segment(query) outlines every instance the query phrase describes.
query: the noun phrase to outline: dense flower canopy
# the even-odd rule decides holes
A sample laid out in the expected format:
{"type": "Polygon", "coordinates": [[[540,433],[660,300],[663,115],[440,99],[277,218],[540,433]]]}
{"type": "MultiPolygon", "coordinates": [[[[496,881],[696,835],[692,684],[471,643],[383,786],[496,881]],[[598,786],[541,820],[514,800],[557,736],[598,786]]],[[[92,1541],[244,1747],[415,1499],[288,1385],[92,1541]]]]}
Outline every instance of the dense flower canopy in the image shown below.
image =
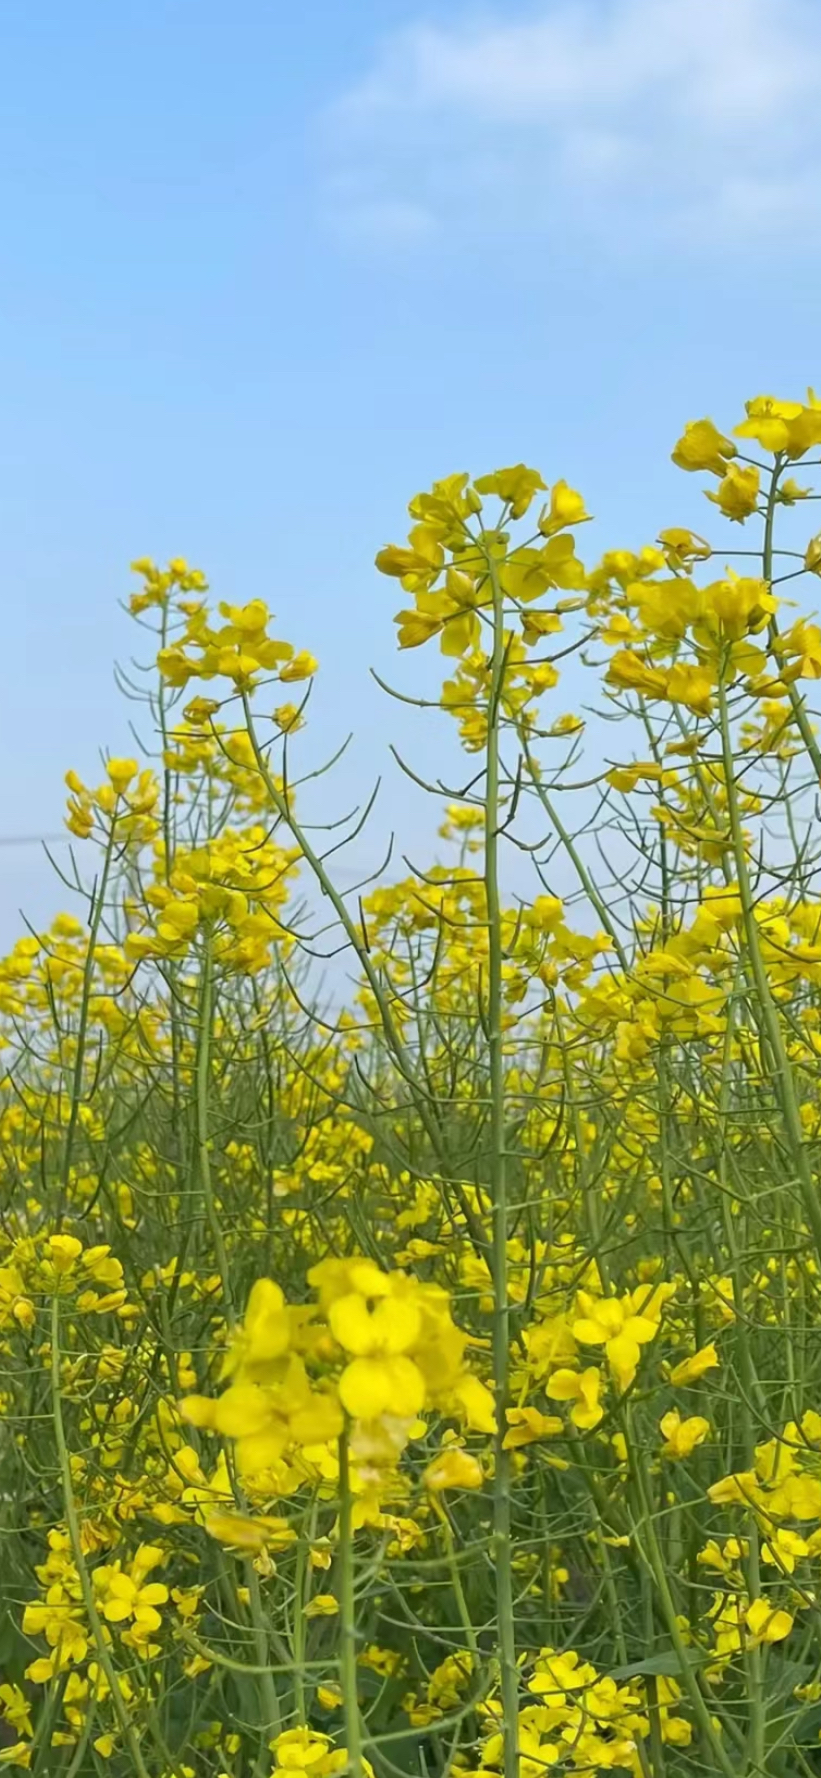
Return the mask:
{"type": "Polygon", "coordinates": [[[66,773],[74,903],[0,961],[0,1301],[2,1469],[0,1763],[57,1778],[272,1778],[272,1774],[542,1778],[543,1772],[796,1777],[816,1771],[821,1723],[818,1599],[821,1552],[821,857],[816,836],[821,754],[811,700],[821,672],[821,626],[812,607],[821,543],[803,518],[821,462],[821,403],[755,397],[727,433],[707,418],[689,422],[671,454],[678,468],[706,479],[705,526],[724,528],[717,544],[681,525],[586,562],[588,508],[581,492],[524,464],[442,478],[410,501],[408,538],[379,550],[377,568],[401,588],[397,645],[442,657],[440,692],[413,701],[445,712],[466,756],[455,783],[437,782],[439,849],[430,863],[345,890],[334,873],[340,845],[362,825],[304,818],[300,747],[318,662],[280,637],[266,599],[213,603],[204,572],[140,559],[130,604],[155,663],[136,728],[150,736],[147,755],[66,773]],[[329,999],[322,965],[342,953],[349,994],[329,999]]]}

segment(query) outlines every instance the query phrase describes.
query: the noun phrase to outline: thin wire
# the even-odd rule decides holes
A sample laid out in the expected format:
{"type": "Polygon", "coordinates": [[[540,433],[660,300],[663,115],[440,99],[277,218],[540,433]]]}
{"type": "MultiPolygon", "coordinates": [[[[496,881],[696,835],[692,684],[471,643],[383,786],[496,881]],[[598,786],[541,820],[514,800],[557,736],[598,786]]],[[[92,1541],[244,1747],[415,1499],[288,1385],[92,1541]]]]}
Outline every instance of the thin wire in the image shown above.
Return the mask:
{"type": "Polygon", "coordinates": [[[40,835],[18,835],[0,836],[0,846],[16,846],[45,844],[68,843],[69,835],[63,832],[40,835]]]}

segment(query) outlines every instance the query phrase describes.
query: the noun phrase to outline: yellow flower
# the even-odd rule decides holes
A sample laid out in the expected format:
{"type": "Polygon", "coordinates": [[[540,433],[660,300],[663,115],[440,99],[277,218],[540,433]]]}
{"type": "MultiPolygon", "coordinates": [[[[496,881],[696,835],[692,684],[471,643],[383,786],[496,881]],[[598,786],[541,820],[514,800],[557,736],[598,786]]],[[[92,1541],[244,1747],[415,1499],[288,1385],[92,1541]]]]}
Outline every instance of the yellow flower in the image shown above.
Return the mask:
{"type": "Polygon", "coordinates": [[[621,1390],[626,1389],[635,1377],[640,1355],[640,1346],[656,1338],[660,1325],[658,1316],[652,1318],[646,1313],[639,1312],[630,1292],[622,1297],[597,1298],[585,1291],[579,1291],[577,1301],[582,1314],[572,1324],[573,1336],[582,1344],[603,1345],[613,1374],[621,1390]]]}
{"type": "Polygon", "coordinates": [[[752,1471],[738,1472],[722,1478],[717,1482],[710,1485],[707,1490],[708,1496],[713,1504],[746,1504],[755,1503],[762,1493],[756,1472],[752,1471]]]}
{"type": "Polygon", "coordinates": [[[676,1460],[688,1457],[696,1447],[702,1443],[708,1435],[710,1430],[709,1420],[701,1416],[692,1416],[682,1420],[677,1409],[668,1412],[660,1421],[660,1428],[665,1440],[661,1454],[670,1459],[676,1460]]]}
{"type": "Polygon", "coordinates": [[[304,1445],[320,1444],[338,1436],[342,1426],[342,1416],[336,1397],[327,1391],[312,1390],[302,1359],[290,1352],[281,1359],[282,1369],[275,1386],[265,1387],[252,1383],[232,1383],[217,1400],[197,1395],[187,1397],[181,1404],[180,1411],[185,1419],[197,1427],[211,1429],[236,1442],[237,1465],[241,1474],[250,1475],[266,1470],[277,1462],[291,1441],[304,1445]]]}
{"type": "Polygon", "coordinates": [[[67,1589],[58,1581],[49,1586],[45,1601],[30,1601],[24,1608],[22,1627],[24,1635],[44,1635],[53,1655],[35,1660],[26,1670],[26,1676],[41,1684],[70,1664],[84,1660],[88,1647],[88,1636],[82,1622],[78,1621],[78,1608],[67,1589]]]}
{"type": "Polygon", "coordinates": [[[575,1651],[571,1650],[561,1653],[549,1647],[541,1649],[536,1661],[534,1673],[528,1684],[528,1689],[536,1695],[561,1703],[565,1693],[585,1688],[597,1680],[596,1669],[589,1662],[583,1662],[575,1651]]]}
{"type": "Polygon", "coordinates": [[[0,1266],[0,1327],[10,1319],[26,1329],[31,1329],[36,1319],[36,1312],[33,1304],[25,1293],[25,1282],[22,1272],[15,1266],[0,1266]]]}
{"type": "Polygon", "coordinates": [[[467,1428],[472,1431],[481,1432],[491,1435],[496,1431],[496,1420],[492,1393],[478,1377],[466,1372],[456,1382],[452,1391],[454,1404],[467,1428]]]}
{"type": "Polygon", "coordinates": [[[294,703],[287,703],[276,707],[273,712],[273,717],[278,727],[283,733],[290,734],[295,732],[304,726],[304,720],[300,713],[299,709],[294,703]]]}
{"type": "MultiPolygon", "coordinates": [[[[348,1762],[347,1755],[343,1749],[332,1750],[330,1738],[306,1727],[298,1726],[283,1731],[269,1744],[275,1757],[275,1771],[291,1774],[307,1773],[312,1778],[329,1778],[329,1775],[344,1772],[348,1762]]],[[[367,1772],[371,1772],[367,1761],[362,1762],[367,1772]]]]}
{"type": "Polygon", "coordinates": [[[773,1493],[766,1496],[767,1502],[772,1511],[777,1511],[782,1517],[792,1517],[806,1521],[821,1517],[821,1482],[817,1477],[805,1474],[789,1476],[773,1493]]]}
{"type": "Polygon", "coordinates": [[[426,1468],[423,1479],[427,1488],[433,1492],[439,1492],[451,1489],[476,1489],[483,1485],[484,1478],[482,1469],[476,1457],[457,1446],[451,1446],[440,1453],[426,1468]]]}
{"type": "Polygon", "coordinates": [[[742,522],[757,510],[760,487],[760,473],[757,467],[730,464],[716,491],[706,490],[706,497],[718,506],[723,514],[731,520],[742,522]]]}
{"type": "Polygon", "coordinates": [[[503,1449],[515,1449],[561,1433],[564,1429],[563,1423],[560,1417],[541,1413],[533,1407],[509,1408],[505,1414],[508,1428],[503,1441],[503,1449]]]}
{"type": "Polygon", "coordinates": [[[280,670],[279,677],[282,683],[294,683],[314,676],[318,670],[318,662],[314,656],[305,650],[296,652],[289,661],[280,670]]]}
{"type": "Polygon", "coordinates": [[[708,559],[713,552],[710,544],[697,534],[686,528],[680,527],[671,527],[659,532],[659,538],[669,567],[690,572],[694,561],[708,559]]]}
{"type": "Polygon", "coordinates": [[[795,1620],[786,1610],[773,1608],[764,1599],[760,1598],[755,1600],[749,1605],[745,1614],[745,1621],[752,1635],[752,1647],[763,1642],[772,1643],[781,1641],[790,1635],[795,1620]]]}
{"type": "Polygon", "coordinates": [[[808,571],[818,573],[821,569],[821,532],[812,537],[807,546],[804,559],[804,564],[808,571]]]}
{"type": "Polygon", "coordinates": [[[156,1607],[167,1602],[169,1595],[167,1586],[157,1582],[146,1582],[146,1575],[164,1559],[164,1552],[158,1546],[143,1544],[138,1550],[130,1566],[130,1572],[123,1571],[118,1565],[94,1570],[94,1585],[99,1594],[102,1613],[108,1622],[119,1623],[130,1620],[132,1634],[137,1644],[146,1641],[152,1633],[161,1627],[162,1619],[156,1607]]]}
{"type": "Polygon", "coordinates": [[[559,737],[580,732],[585,726],[585,720],[574,713],[568,712],[558,718],[550,726],[547,732],[552,736],[559,737]]]}
{"type": "Polygon", "coordinates": [[[111,783],[117,795],[123,795],[139,770],[139,765],[137,760],[130,758],[110,758],[106,763],[106,770],[111,783]]]}
{"type": "Polygon", "coordinates": [[[748,1541],[736,1538],[725,1539],[723,1546],[719,1545],[716,1540],[710,1539],[698,1552],[697,1561],[700,1565],[716,1570],[726,1575],[730,1575],[738,1563],[748,1552],[748,1541]]]}
{"type": "Polygon", "coordinates": [[[523,1330],[529,1370],[536,1379],[541,1379],[555,1367],[572,1363],[576,1360],[577,1349],[567,1317],[563,1314],[545,1318],[537,1324],[523,1330]]]}
{"type": "MultiPolygon", "coordinates": [[[[545,1771],[561,1760],[562,1754],[557,1739],[544,1739],[546,1733],[550,1733],[550,1725],[537,1717],[522,1711],[519,1716],[517,1743],[519,1778],[542,1778],[545,1771]]],[[[503,1737],[497,1734],[489,1740],[484,1751],[484,1767],[496,1768],[502,1764],[504,1753],[503,1737]]],[[[587,1763],[587,1751],[574,1736],[574,1748],[587,1763]]]]}
{"type": "Polygon", "coordinates": [[[806,1557],[810,1553],[808,1543],[795,1532],[787,1528],[778,1527],[770,1533],[762,1546],[762,1560],[790,1574],[794,1572],[796,1560],[806,1557]]]}
{"type": "Polygon", "coordinates": [[[787,477],[779,483],[776,497],[779,502],[785,505],[790,506],[801,500],[811,497],[813,489],[800,486],[793,478],[787,477]]]}
{"type": "Polygon", "coordinates": [[[585,1430],[594,1428],[603,1418],[604,1410],[599,1401],[602,1381],[600,1372],[597,1367],[590,1367],[580,1372],[564,1368],[555,1370],[544,1387],[550,1400],[559,1401],[570,1401],[574,1404],[570,1410],[570,1418],[574,1425],[585,1430]]]}
{"type": "Polygon", "coordinates": [[[684,433],[672,451],[672,460],[678,466],[687,471],[709,470],[721,477],[725,472],[727,459],[737,456],[737,448],[732,441],[720,433],[711,420],[706,418],[686,424],[684,433]]]}
{"type": "Polygon", "coordinates": [[[636,601],[639,619],[644,629],[653,635],[672,641],[680,640],[700,615],[703,594],[688,579],[678,576],[667,580],[646,581],[628,589],[628,596],[636,601]]]}
{"type": "Polygon", "coordinates": [[[523,463],[509,468],[501,469],[475,479],[474,486],[479,494],[496,494],[505,504],[510,504],[512,518],[517,519],[523,516],[532,502],[534,493],[538,490],[545,490],[546,486],[539,471],[527,468],[523,463]]]}
{"type": "Polygon", "coordinates": [[[239,1380],[257,1383],[272,1382],[278,1373],[278,1363],[291,1343],[291,1320],[281,1287],[268,1278],[260,1278],[254,1284],[250,1292],[242,1325],[235,1338],[223,1370],[223,1375],[235,1375],[239,1380]]]}
{"type": "Polygon", "coordinates": [[[425,1396],[424,1380],[418,1368],[410,1358],[400,1355],[375,1354],[355,1359],[345,1367],[339,1382],[340,1401],[353,1418],[373,1420],[388,1412],[402,1420],[414,1418],[424,1406],[425,1396]]]}
{"type": "Polygon", "coordinates": [[[586,510],[583,496],[577,491],[569,487],[566,481],[558,480],[551,489],[549,508],[544,511],[539,520],[539,530],[543,535],[552,536],[567,526],[585,522],[592,517],[586,510]]]}
{"type": "Polygon", "coordinates": [[[456,1654],[447,1656],[433,1672],[427,1686],[428,1701],[437,1705],[443,1710],[451,1710],[456,1708],[473,1675],[475,1664],[474,1657],[470,1650],[463,1649],[456,1654]]]}
{"type": "Polygon", "coordinates": [[[32,1737],[33,1729],[30,1712],[30,1707],[23,1692],[16,1684],[2,1683],[0,1687],[0,1716],[24,1737],[32,1737]]]}
{"type": "Polygon", "coordinates": [[[204,1527],[208,1534],[228,1548],[240,1551],[258,1553],[262,1551],[282,1550],[295,1541],[296,1533],[284,1518],[267,1515],[252,1517],[236,1512],[209,1511],[204,1515],[204,1527]]]}
{"type": "Polygon", "coordinates": [[[368,1295],[355,1290],[334,1299],[329,1308],[329,1324],[337,1341],[352,1357],[340,1376],[339,1393],[344,1407],[352,1417],[370,1420],[388,1412],[401,1418],[413,1418],[425,1403],[425,1380],[420,1370],[408,1354],[421,1335],[421,1312],[412,1298],[397,1295],[388,1276],[374,1268],[374,1276],[368,1280],[368,1295]]]}
{"type": "Polygon", "coordinates": [[[705,665],[678,661],[665,677],[664,696],[674,703],[681,703],[695,714],[708,716],[712,713],[715,676],[705,665]]]}
{"type": "Polygon", "coordinates": [[[18,1741],[12,1744],[0,1748],[0,1763],[25,1769],[30,1769],[32,1754],[32,1747],[29,1743],[18,1741]]]}
{"type": "Polygon", "coordinates": [[[719,1361],[715,1346],[711,1343],[680,1363],[671,1370],[669,1380],[673,1386],[688,1386],[694,1384],[711,1369],[718,1367],[719,1361]]]}
{"type": "Polygon", "coordinates": [[[778,602],[765,580],[731,575],[727,580],[716,582],[703,589],[701,625],[708,634],[720,634],[726,640],[736,641],[751,633],[756,633],[766,626],[768,620],[776,610],[778,602]]]}
{"type": "Polygon", "coordinates": [[[380,1273],[369,1283],[368,1295],[355,1291],[336,1299],[330,1304],[329,1323],[334,1336],[345,1350],[358,1356],[381,1352],[394,1355],[406,1352],[418,1339],[421,1329],[421,1318],[418,1306],[411,1298],[394,1298],[388,1275],[380,1273]]]}
{"type": "Polygon", "coordinates": [[[309,1618],[320,1617],[331,1617],[337,1615],[339,1611],[339,1601],[331,1594],[324,1593],[315,1595],[305,1607],[305,1616],[309,1618]]]}
{"type": "Polygon", "coordinates": [[[663,670],[655,668],[643,660],[633,649],[622,649],[611,658],[606,674],[606,682],[620,689],[638,691],[652,698],[662,698],[666,695],[667,676],[663,670]]]}
{"type": "Polygon", "coordinates": [[[444,551],[440,543],[425,535],[424,527],[416,527],[409,540],[411,548],[390,545],[378,552],[375,561],[376,568],[385,575],[400,579],[404,588],[409,591],[423,590],[433,584],[444,563],[444,551]]]}
{"type": "Polygon", "coordinates": [[[48,1237],[46,1244],[46,1254],[56,1276],[64,1276],[71,1270],[76,1260],[82,1252],[82,1242],[75,1237],[64,1235],[53,1235],[48,1237]]]}
{"type": "Polygon", "coordinates": [[[799,457],[821,441],[821,407],[810,389],[807,405],[797,402],[782,401],[770,396],[759,396],[745,403],[747,418],[735,429],[735,436],[756,441],[769,451],[786,453],[791,458],[799,457]]]}

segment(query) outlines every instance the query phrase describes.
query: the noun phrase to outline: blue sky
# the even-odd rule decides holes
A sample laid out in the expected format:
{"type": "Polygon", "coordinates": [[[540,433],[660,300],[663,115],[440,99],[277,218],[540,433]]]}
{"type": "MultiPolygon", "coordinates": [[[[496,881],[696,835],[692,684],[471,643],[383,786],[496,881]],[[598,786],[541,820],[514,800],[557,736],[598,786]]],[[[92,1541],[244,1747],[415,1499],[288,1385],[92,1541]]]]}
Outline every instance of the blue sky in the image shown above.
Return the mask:
{"type": "MultiPolygon", "coordinates": [[[[523,458],[582,487],[598,522],[589,549],[647,541],[663,523],[706,521],[702,494],[668,462],[683,421],[707,411],[729,426],[754,392],[796,393],[821,375],[819,320],[821,6],[811,0],[506,0],[495,9],[410,0],[327,1],[223,0],[7,0],[0,13],[4,103],[0,117],[0,499],[3,511],[2,835],[50,832],[60,825],[65,767],[93,774],[98,747],[127,748],[127,717],[112,684],[112,658],[130,653],[132,629],[120,610],[132,556],[182,554],[207,569],[221,597],[266,597],[288,638],[321,656],[309,748],[312,762],[353,726],[358,738],[329,801],[338,808],[363,791],[392,734],[428,770],[443,743],[386,704],[366,676],[369,663],[409,690],[429,678],[429,665],[394,654],[395,590],[372,570],[375,548],[401,534],[408,495],[452,468],[480,471],[523,458]]],[[[61,898],[36,847],[0,848],[0,940],[15,936],[20,905],[39,922],[61,898]]],[[[405,789],[391,770],[367,855],[377,858],[405,789]]],[[[411,845],[420,847],[431,818],[413,798],[404,814],[411,845]]]]}

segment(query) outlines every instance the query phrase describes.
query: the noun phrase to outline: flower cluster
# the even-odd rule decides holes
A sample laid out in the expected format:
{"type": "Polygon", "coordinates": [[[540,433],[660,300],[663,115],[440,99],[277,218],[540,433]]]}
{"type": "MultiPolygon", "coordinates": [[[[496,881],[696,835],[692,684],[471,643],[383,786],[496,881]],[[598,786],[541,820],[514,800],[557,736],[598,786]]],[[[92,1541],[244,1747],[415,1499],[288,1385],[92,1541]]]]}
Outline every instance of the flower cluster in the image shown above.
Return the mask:
{"type": "Polygon", "coordinates": [[[279,1286],[267,1278],[256,1281],[243,1319],[221,1367],[227,1386],[218,1398],[190,1395],[181,1404],[185,1419],[201,1429],[207,1428],[232,1441],[239,1476],[258,1479],[297,1451],[322,1465],[324,1448],[336,1444],[348,1420],[351,1424],[351,1447],[362,1486],[374,1491],[398,1461],[418,1418],[431,1409],[457,1416],[470,1430],[492,1434],[495,1425],[491,1393],[464,1363],[466,1337],[453,1322],[446,1292],[401,1273],[385,1273],[368,1259],[324,1260],[307,1274],[318,1293],[316,1311],[287,1304],[279,1286]]]}
{"type": "Polygon", "coordinates": [[[821,1550],[821,1370],[817,1353],[821,1267],[821,858],[817,833],[820,544],[802,518],[821,444],[821,403],[806,403],[755,397],[735,430],[693,421],[672,452],[676,466],[706,477],[711,539],[679,524],[582,565],[575,536],[589,515],[579,492],[524,465],[447,478],[411,500],[408,544],[380,551],[379,569],[401,583],[400,650],[436,640],[447,677],[428,703],[456,718],[467,765],[435,781],[435,855],[369,875],[336,867],[362,817],[317,816],[298,755],[313,660],[279,640],[264,601],[215,604],[199,569],[141,560],[130,612],[151,640],[158,676],[130,682],[147,759],[108,758],[100,785],[69,773],[68,829],[98,846],[72,855],[77,907],[22,935],[0,962],[0,1589],[10,1617],[0,1636],[0,1765],[83,1778],[246,1778],[445,1769],[479,1778],[557,1774],[813,1771],[821,1704],[815,1623],[821,1550]],[[562,658],[572,658],[581,713],[555,699],[562,658]],[[298,689],[261,715],[266,681],[298,689]]]}
{"type": "Polygon", "coordinates": [[[220,602],[218,615],[225,621],[215,626],[204,602],[192,602],[185,612],[186,622],[182,637],[161,649],[158,658],[159,671],[170,686],[184,689],[192,679],[210,681],[220,677],[228,679],[236,689],[248,691],[257,683],[261,675],[288,684],[310,679],[317,670],[317,662],[307,651],[295,652],[292,646],[269,635],[270,611],[263,600],[255,599],[241,606],[220,602]]]}
{"type": "Polygon", "coordinates": [[[107,781],[95,789],[88,788],[73,769],[67,773],[65,781],[70,792],[66,825],[77,838],[85,839],[114,830],[119,843],[140,847],[151,842],[159,832],[156,814],[159,792],[156,776],[150,768],[140,769],[137,760],[113,757],[106,762],[107,781]]]}

